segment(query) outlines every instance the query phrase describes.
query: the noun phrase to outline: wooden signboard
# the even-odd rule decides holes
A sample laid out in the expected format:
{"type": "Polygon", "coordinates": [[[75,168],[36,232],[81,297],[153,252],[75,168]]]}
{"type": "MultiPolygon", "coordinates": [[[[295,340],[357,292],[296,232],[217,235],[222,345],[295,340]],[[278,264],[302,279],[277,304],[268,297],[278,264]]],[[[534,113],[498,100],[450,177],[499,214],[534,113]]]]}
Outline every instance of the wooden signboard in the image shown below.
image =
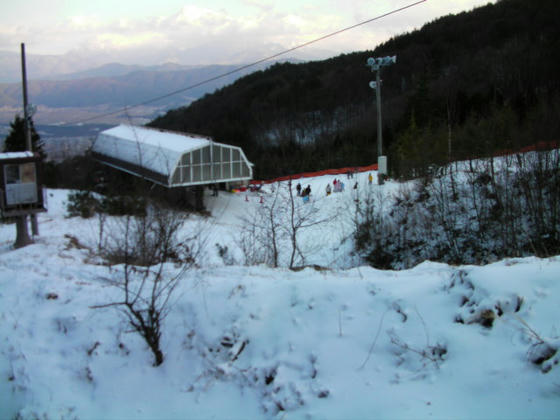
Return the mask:
{"type": "Polygon", "coordinates": [[[47,211],[44,205],[40,167],[40,156],[28,151],[26,152],[14,152],[0,153],[0,210],[2,217],[13,217],[17,216],[37,213],[47,211]]]}

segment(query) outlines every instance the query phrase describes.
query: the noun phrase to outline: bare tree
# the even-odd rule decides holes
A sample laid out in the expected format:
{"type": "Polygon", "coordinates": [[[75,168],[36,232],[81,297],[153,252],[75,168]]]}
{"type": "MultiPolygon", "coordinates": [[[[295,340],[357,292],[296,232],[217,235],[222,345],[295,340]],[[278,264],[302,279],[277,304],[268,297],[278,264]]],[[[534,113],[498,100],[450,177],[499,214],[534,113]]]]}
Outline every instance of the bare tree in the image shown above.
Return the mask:
{"type": "Polygon", "coordinates": [[[294,196],[290,183],[277,183],[268,197],[264,198],[259,207],[250,212],[248,216],[242,218],[243,229],[240,236],[239,245],[245,256],[245,264],[254,264],[265,263],[273,268],[281,265],[285,265],[292,269],[299,265],[305,264],[306,258],[313,250],[303,247],[299,240],[299,234],[303,230],[317,226],[330,220],[335,216],[319,217],[319,210],[313,202],[304,203],[294,196]]]}
{"type": "Polygon", "coordinates": [[[516,155],[519,188],[522,201],[526,210],[527,220],[525,235],[530,242],[534,252],[540,256],[552,256],[560,246],[560,237],[559,233],[560,217],[560,151],[556,149],[551,151],[542,151],[516,155]]]}
{"type": "Polygon", "coordinates": [[[298,240],[298,232],[327,222],[335,217],[334,215],[327,217],[319,218],[319,209],[312,203],[304,204],[295,199],[289,182],[287,188],[287,195],[289,199],[287,203],[288,208],[285,212],[287,220],[283,225],[286,231],[290,241],[291,249],[289,264],[289,269],[294,269],[298,262],[300,266],[305,264],[305,255],[308,250],[304,250],[298,240]]]}
{"type": "Polygon", "coordinates": [[[178,213],[152,206],[147,211],[146,216],[125,216],[122,227],[124,231],[112,236],[113,240],[105,251],[106,257],[115,262],[120,261],[123,265],[112,271],[112,277],[103,279],[122,291],[121,298],[114,302],[92,306],[92,308],[100,308],[115,307],[123,313],[132,329],[144,339],[154,356],[154,367],[163,364],[164,356],[160,342],[163,323],[171,308],[173,294],[186,271],[194,264],[196,251],[192,246],[195,242],[196,234],[179,242],[176,236],[184,220],[178,213]],[[167,269],[170,261],[181,262],[181,269],[172,271],[167,269]]]}
{"type": "Polygon", "coordinates": [[[281,202],[282,198],[280,192],[281,190],[279,182],[273,189],[271,196],[264,200],[261,205],[248,213],[248,215],[242,218],[243,231],[241,232],[239,244],[245,256],[245,263],[250,265],[264,263],[272,267],[279,267],[279,262],[280,248],[282,214],[285,210],[281,202]]]}

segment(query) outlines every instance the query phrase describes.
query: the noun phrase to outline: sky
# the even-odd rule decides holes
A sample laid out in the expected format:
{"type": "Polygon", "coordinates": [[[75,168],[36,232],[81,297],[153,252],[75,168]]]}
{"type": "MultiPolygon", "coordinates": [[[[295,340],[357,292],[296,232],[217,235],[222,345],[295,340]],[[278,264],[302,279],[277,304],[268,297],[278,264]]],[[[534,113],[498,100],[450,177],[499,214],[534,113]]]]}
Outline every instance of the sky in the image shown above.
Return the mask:
{"type": "MultiPolygon", "coordinates": [[[[4,1],[0,7],[0,51],[18,52],[21,42],[25,43],[27,54],[44,55],[69,55],[98,57],[98,61],[117,61],[129,64],[160,64],[164,62],[176,62],[182,64],[202,64],[244,62],[250,55],[261,56],[266,53],[294,47],[333,32],[416,2],[418,0],[305,0],[285,0],[281,1],[263,0],[118,0],[48,0],[4,1]]],[[[393,36],[415,29],[438,17],[467,10],[489,3],[489,0],[427,0],[415,6],[398,13],[306,47],[303,55],[333,56],[348,52],[370,49],[393,36]]]]}

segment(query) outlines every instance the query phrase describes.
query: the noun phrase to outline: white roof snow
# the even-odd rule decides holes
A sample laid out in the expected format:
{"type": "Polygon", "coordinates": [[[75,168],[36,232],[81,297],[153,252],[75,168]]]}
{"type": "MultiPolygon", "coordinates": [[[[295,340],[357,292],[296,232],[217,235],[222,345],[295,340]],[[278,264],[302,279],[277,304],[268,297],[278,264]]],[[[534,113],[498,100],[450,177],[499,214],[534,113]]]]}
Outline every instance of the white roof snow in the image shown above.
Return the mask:
{"type": "Polygon", "coordinates": [[[0,153],[0,160],[10,159],[23,158],[27,158],[32,157],[34,156],[33,152],[29,151],[21,151],[19,152],[10,152],[0,153]]]}
{"type": "Polygon", "coordinates": [[[182,154],[209,145],[211,141],[205,137],[176,133],[150,128],[126,125],[119,126],[103,131],[99,134],[93,146],[94,152],[139,166],[169,177],[171,173],[176,166],[182,154]]]}

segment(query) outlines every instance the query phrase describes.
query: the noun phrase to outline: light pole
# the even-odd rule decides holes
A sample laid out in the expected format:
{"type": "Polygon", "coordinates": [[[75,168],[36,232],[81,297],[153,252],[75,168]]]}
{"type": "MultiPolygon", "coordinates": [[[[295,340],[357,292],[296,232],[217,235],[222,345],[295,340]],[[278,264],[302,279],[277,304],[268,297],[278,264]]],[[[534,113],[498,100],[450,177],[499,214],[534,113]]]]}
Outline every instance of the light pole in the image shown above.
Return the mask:
{"type": "MultiPolygon", "coordinates": [[[[28,103],[27,86],[26,61],[25,60],[25,44],[21,42],[21,56],[22,78],[23,107],[24,115],[24,125],[25,145],[26,151],[33,151],[32,145],[31,124],[31,118],[34,112],[34,107],[28,103]]],[[[30,214],[32,233],[34,236],[39,235],[38,221],[36,214],[30,214]]]]}
{"type": "Polygon", "coordinates": [[[377,121],[378,169],[378,184],[381,185],[384,181],[384,176],[387,175],[387,157],[383,155],[382,144],[382,122],[381,99],[381,78],[380,80],[381,67],[387,66],[396,63],[396,56],[389,56],[376,58],[370,57],[367,61],[367,66],[371,67],[371,70],[376,72],[376,81],[371,81],[369,84],[370,87],[376,90],[376,102],[378,121],[377,121]]]}

